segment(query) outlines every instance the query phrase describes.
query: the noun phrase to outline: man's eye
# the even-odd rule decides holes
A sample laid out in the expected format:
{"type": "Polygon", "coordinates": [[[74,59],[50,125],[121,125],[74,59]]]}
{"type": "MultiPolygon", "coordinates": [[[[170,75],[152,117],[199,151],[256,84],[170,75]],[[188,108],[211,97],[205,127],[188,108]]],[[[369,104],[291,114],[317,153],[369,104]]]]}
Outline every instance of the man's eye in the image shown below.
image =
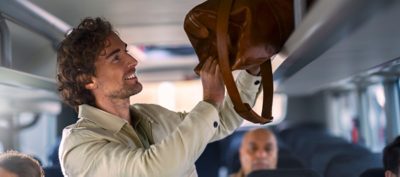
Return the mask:
{"type": "Polygon", "coordinates": [[[268,146],[264,146],[266,147],[264,148],[266,152],[272,151],[272,147],[273,149],[272,145],[266,145],[268,146]]]}
{"type": "Polygon", "coordinates": [[[116,62],[120,60],[120,59],[119,55],[115,55],[113,58],[113,62],[116,62]]]}

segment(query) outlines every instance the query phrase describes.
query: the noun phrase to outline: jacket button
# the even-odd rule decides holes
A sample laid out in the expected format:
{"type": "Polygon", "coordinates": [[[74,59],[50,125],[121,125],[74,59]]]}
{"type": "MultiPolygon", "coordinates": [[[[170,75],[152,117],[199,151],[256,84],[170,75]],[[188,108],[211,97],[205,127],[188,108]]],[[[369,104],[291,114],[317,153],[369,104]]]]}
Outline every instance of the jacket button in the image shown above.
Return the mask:
{"type": "Polygon", "coordinates": [[[260,84],[260,81],[258,80],[253,83],[256,85],[260,84]]]}
{"type": "Polygon", "coordinates": [[[218,126],[218,122],[216,121],[215,120],[213,124],[214,128],[217,128],[218,126]]]}

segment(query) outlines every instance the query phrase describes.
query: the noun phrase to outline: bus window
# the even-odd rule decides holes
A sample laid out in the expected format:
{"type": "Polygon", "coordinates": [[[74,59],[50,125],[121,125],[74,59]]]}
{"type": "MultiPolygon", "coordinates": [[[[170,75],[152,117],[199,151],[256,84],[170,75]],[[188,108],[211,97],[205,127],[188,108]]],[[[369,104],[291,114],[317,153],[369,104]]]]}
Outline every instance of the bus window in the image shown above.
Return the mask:
{"type": "Polygon", "coordinates": [[[359,134],[359,121],[357,113],[357,96],[355,91],[344,91],[337,93],[333,93],[329,98],[328,104],[331,104],[328,106],[330,112],[328,115],[332,116],[327,120],[330,121],[328,124],[330,126],[330,130],[334,135],[342,137],[350,142],[356,143],[360,143],[362,139],[359,134]]]}
{"type": "MultiPolygon", "coordinates": [[[[146,88],[141,94],[133,96],[130,101],[135,102],[146,103],[150,102],[159,104],[167,108],[172,110],[185,111],[189,111],[196,105],[198,101],[202,99],[202,88],[200,80],[190,80],[186,81],[182,81],[160,82],[143,82],[144,87],[146,88]],[[185,96],[187,93],[187,89],[199,94],[194,94],[189,97],[185,96]]],[[[274,117],[273,122],[267,125],[275,125],[281,122],[285,118],[286,110],[286,105],[287,99],[286,95],[282,94],[275,93],[273,101],[273,108],[272,112],[274,117]]],[[[260,96],[257,100],[254,109],[257,113],[261,113],[262,107],[262,97],[260,96]]],[[[258,125],[245,120],[241,126],[253,126],[258,125]]],[[[259,94],[262,95],[262,92],[259,94]]]]}
{"type": "Polygon", "coordinates": [[[367,145],[372,151],[377,152],[381,152],[385,144],[385,133],[386,121],[385,108],[384,110],[385,104],[385,97],[384,90],[382,84],[374,84],[376,85],[369,86],[367,90],[368,98],[368,109],[367,107],[368,113],[366,118],[368,121],[368,125],[370,126],[371,134],[370,140],[372,140],[367,145]]]}
{"type": "MultiPolygon", "coordinates": [[[[31,127],[21,130],[18,137],[19,150],[27,154],[31,154],[38,158],[42,163],[42,165],[46,166],[50,165],[48,161],[48,156],[50,151],[56,140],[56,123],[57,119],[56,115],[50,114],[39,114],[38,117],[39,118],[37,123],[31,127]]],[[[37,115],[33,113],[22,113],[17,116],[20,125],[24,125],[28,123],[37,115]]]]}
{"type": "MultiPolygon", "coordinates": [[[[272,122],[267,125],[269,126],[276,125],[283,121],[286,116],[287,96],[284,94],[275,93],[273,99],[273,103],[272,116],[274,117],[272,122]]],[[[255,112],[261,114],[262,110],[262,98],[263,97],[259,96],[254,107],[255,112]]],[[[242,125],[243,126],[255,126],[259,125],[260,126],[259,124],[255,124],[250,122],[246,120],[245,119],[242,125]]],[[[260,95],[264,94],[261,91],[260,95]]]]}
{"type": "Polygon", "coordinates": [[[399,94],[400,90],[400,82],[399,78],[394,78],[396,79],[391,79],[385,82],[384,81],[385,103],[385,107],[386,121],[387,121],[385,129],[385,133],[386,143],[392,142],[400,133],[400,110],[399,112],[400,104],[400,98],[399,94]]]}

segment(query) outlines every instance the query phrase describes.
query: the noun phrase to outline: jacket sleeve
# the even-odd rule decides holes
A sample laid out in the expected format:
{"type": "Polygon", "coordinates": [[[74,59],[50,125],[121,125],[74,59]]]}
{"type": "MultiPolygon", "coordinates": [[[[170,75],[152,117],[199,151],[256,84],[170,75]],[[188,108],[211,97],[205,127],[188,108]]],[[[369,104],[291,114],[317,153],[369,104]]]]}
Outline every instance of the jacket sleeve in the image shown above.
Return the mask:
{"type": "Polygon", "coordinates": [[[195,161],[200,155],[204,151],[205,147],[215,133],[217,129],[214,125],[219,123],[219,118],[217,110],[211,105],[205,102],[200,102],[187,116],[172,133],[159,143],[152,145],[148,149],[140,148],[129,148],[117,142],[113,142],[102,139],[96,138],[92,131],[79,129],[65,130],[63,137],[64,137],[60,147],[60,159],[64,175],[71,177],[113,176],[116,177],[130,177],[134,176],[141,177],[157,177],[161,176],[168,177],[176,177],[186,173],[186,171],[192,167],[195,161]]]}
{"type": "MultiPolygon", "coordinates": [[[[229,96],[226,96],[225,102],[220,110],[220,125],[217,130],[211,141],[215,141],[223,138],[230,134],[243,123],[243,118],[241,117],[235,112],[233,104],[229,96]]],[[[261,76],[253,76],[245,71],[240,71],[240,72],[236,80],[236,84],[243,102],[249,104],[252,108],[256,101],[257,96],[260,91],[261,76]]]]}

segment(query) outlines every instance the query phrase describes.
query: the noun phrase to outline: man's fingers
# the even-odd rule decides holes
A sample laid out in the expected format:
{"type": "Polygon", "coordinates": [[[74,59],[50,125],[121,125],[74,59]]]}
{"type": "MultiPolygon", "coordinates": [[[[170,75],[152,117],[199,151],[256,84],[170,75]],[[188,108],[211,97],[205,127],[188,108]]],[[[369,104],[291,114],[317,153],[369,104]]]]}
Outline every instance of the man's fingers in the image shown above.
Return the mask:
{"type": "Polygon", "coordinates": [[[217,75],[218,75],[222,76],[219,65],[218,63],[216,66],[216,71],[215,71],[217,75]]]}
{"type": "Polygon", "coordinates": [[[217,64],[216,69],[216,76],[220,78],[219,79],[223,82],[223,77],[220,69],[219,64],[217,64]]]}
{"type": "Polygon", "coordinates": [[[210,71],[210,73],[214,75],[217,73],[215,73],[216,71],[216,67],[218,64],[216,60],[215,59],[213,60],[212,61],[210,68],[211,66],[210,71]]]}
{"type": "Polygon", "coordinates": [[[212,61],[211,57],[208,57],[203,65],[201,70],[204,71],[206,71],[210,69],[212,61]]]}

